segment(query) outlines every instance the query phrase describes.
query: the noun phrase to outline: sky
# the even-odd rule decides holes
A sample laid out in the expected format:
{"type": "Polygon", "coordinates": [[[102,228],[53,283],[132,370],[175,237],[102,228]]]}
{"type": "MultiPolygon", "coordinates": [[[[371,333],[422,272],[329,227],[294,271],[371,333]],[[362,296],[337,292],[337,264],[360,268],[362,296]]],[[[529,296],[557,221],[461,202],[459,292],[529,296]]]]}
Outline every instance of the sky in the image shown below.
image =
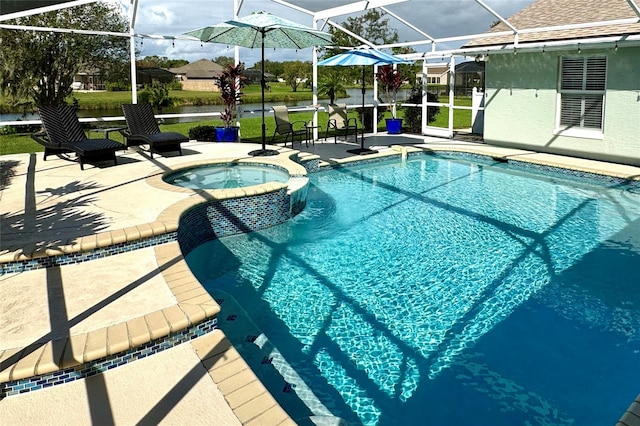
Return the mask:
{"type": "MultiPolygon", "coordinates": [[[[466,35],[486,32],[496,18],[473,0],[409,0],[387,6],[388,10],[435,38],[466,35]]],[[[233,0],[139,0],[138,13],[135,29],[136,33],[175,36],[179,36],[188,31],[233,19],[233,0]]],[[[203,58],[213,59],[219,56],[234,56],[233,46],[180,40],[157,40],[145,38],[143,44],[137,43],[141,57],[155,55],[172,59],[198,60],[203,58]]],[[[263,10],[308,26],[312,25],[312,16],[268,0],[244,0],[239,16],[245,16],[254,11],[263,10]]],[[[484,3],[506,19],[535,0],[484,0],[484,3]]],[[[312,61],[311,49],[297,51],[290,49],[280,49],[266,51],[266,59],[274,61],[312,61]]],[[[290,3],[312,11],[330,8],[353,2],[348,0],[289,0],[290,3]]],[[[423,36],[391,16],[387,16],[391,27],[397,29],[401,41],[424,40],[423,36]]],[[[260,59],[260,49],[240,48],[240,58],[249,68],[260,59]]],[[[338,24],[345,22],[352,14],[331,18],[338,24]]],[[[459,48],[465,41],[447,43],[446,48],[459,48]]],[[[429,45],[414,46],[415,51],[430,49],[429,45]]],[[[128,8],[129,0],[123,3],[128,8]]]]}

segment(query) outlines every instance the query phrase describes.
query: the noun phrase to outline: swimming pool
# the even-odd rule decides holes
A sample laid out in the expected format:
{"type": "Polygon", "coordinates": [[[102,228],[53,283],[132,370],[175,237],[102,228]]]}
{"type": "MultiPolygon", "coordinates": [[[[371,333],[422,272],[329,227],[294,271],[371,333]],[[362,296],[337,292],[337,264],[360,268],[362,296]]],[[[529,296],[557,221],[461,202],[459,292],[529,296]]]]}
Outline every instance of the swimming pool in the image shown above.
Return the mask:
{"type": "Polygon", "coordinates": [[[211,294],[222,302],[221,327],[293,418],[334,415],[354,424],[594,425],[615,423],[639,391],[640,374],[640,297],[637,267],[640,260],[640,189],[614,182],[529,170],[479,157],[420,156],[310,174],[311,184],[305,210],[290,222],[251,234],[229,237],[204,244],[188,255],[187,262],[211,294]],[[257,338],[234,331],[234,322],[224,322],[229,299],[235,299],[262,334],[257,338]],[[273,373],[274,365],[293,387],[293,393],[312,408],[301,407],[273,373]],[[256,355],[256,343],[263,349],[256,355]]]}
{"type": "Polygon", "coordinates": [[[271,166],[242,163],[221,163],[196,166],[172,172],[163,178],[164,181],[173,185],[193,189],[220,189],[239,188],[273,182],[287,182],[290,178],[289,173],[285,170],[271,166]]]}

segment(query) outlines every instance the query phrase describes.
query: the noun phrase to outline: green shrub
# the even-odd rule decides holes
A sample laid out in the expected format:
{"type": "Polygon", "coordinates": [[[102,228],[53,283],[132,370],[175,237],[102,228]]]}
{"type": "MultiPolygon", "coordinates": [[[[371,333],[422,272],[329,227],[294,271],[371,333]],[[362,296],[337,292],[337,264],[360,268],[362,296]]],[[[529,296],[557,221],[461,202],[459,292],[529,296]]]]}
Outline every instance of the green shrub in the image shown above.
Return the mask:
{"type": "Polygon", "coordinates": [[[150,103],[155,110],[159,113],[162,113],[162,108],[173,106],[175,100],[169,96],[169,90],[165,84],[154,83],[150,86],[146,86],[143,91],[139,92],[138,98],[141,103],[150,103]]]}
{"type": "Polygon", "coordinates": [[[5,126],[0,126],[0,135],[24,134],[33,133],[38,132],[41,128],[41,126],[36,124],[23,124],[25,125],[5,126]]]}
{"type": "Polygon", "coordinates": [[[167,86],[169,90],[173,90],[180,91],[182,90],[182,83],[176,79],[175,79],[168,83],[167,82],[167,86]]]}
{"type": "Polygon", "coordinates": [[[107,91],[115,92],[124,91],[129,91],[131,87],[127,84],[123,82],[109,82],[107,83],[106,83],[105,87],[107,91]]]}
{"type": "Polygon", "coordinates": [[[0,135],[8,135],[17,133],[14,127],[12,126],[0,126],[0,135]]]}
{"type": "Polygon", "coordinates": [[[198,126],[194,127],[189,130],[189,137],[191,140],[206,141],[213,141],[211,142],[217,141],[216,132],[216,127],[208,125],[198,126]]]}

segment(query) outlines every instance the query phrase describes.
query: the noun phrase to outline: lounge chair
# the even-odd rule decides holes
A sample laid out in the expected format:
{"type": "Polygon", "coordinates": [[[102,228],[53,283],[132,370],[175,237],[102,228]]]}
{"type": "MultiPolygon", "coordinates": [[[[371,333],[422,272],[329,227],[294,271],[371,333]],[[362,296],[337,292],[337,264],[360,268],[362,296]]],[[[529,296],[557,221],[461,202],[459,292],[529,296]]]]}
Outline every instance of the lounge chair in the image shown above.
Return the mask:
{"type": "Polygon", "coordinates": [[[182,156],[181,143],[190,141],[188,137],[180,133],[174,132],[161,132],[158,125],[151,106],[148,102],[139,104],[123,104],[122,106],[127,125],[127,129],[123,131],[126,141],[127,146],[149,145],[149,150],[153,159],[153,153],[162,153],[178,151],[182,156]]]}
{"type": "Polygon", "coordinates": [[[38,111],[44,128],[44,133],[38,133],[31,135],[33,139],[45,147],[44,160],[50,155],[61,156],[66,153],[74,153],[79,161],[81,169],[84,170],[84,164],[88,163],[111,160],[117,165],[117,159],[115,154],[116,150],[127,150],[124,145],[114,140],[106,138],[100,139],[88,139],[78,119],[75,107],[71,106],[41,106],[38,111]]]}
{"type": "Polygon", "coordinates": [[[307,132],[306,123],[303,121],[298,121],[290,122],[287,106],[273,106],[274,116],[276,127],[271,140],[272,144],[277,135],[285,136],[285,140],[284,142],[285,146],[290,136],[292,147],[296,136],[299,137],[300,143],[302,143],[303,136],[306,140],[307,132]],[[303,128],[300,128],[300,124],[302,124],[303,128]]]}
{"type": "Polygon", "coordinates": [[[334,143],[337,143],[337,137],[339,132],[344,132],[345,138],[348,138],[349,130],[354,129],[355,141],[357,144],[358,138],[358,130],[357,119],[353,117],[349,118],[348,116],[346,104],[329,104],[328,109],[328,113],[329,117],[325,135],[325,140],[328,135],[330,129],[334,129],[334,143]]]}

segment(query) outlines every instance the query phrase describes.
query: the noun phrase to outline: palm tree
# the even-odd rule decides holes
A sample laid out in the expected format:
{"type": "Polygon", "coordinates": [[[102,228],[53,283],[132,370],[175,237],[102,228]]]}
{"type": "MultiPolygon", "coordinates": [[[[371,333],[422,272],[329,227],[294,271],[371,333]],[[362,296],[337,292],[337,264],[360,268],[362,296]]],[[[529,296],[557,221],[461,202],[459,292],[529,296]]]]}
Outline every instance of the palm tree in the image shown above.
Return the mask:
{"type": "Polygon", "coordinates": [[[343,80],[339,71],[340,70],[332,69],[331,70],[327,70],[321,78],[318,84],[318,94],[328,96],[331,104],[333,104],[336,97],[346,97],[346,90],[343,84],[343,80]]]}

